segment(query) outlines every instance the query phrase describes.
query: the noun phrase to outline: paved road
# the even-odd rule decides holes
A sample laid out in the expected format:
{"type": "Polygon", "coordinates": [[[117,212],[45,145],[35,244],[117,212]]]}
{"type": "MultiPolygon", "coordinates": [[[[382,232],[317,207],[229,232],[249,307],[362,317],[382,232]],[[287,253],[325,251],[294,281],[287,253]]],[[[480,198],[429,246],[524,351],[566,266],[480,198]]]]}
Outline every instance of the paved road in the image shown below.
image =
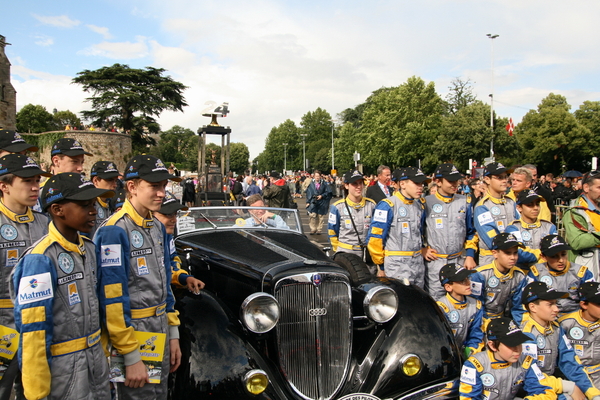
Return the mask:
{"type": "MultiPolygon", "coordinates": [[[[330,246],[330,245],[327,233],[327,216],[325,217],[325,221],[321,235],[309,235],[310,231],[308,214],[306,210],[306,201],[305,197],[300,198],[295,198],[297,204],[304,232],[311,242],[318,246],[322,247],[326,247],[330,246]]],[[[330,204],[338,200],[338,198],[331,198],[330,204]]]]}

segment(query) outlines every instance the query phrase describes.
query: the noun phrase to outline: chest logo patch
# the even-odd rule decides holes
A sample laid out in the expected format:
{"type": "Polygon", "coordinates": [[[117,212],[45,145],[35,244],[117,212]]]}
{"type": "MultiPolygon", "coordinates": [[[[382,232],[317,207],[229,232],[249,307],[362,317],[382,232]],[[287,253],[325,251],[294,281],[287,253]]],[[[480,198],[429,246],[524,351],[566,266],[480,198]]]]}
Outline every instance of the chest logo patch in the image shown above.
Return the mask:
{"type": "Polygon", "coordinates": [[[435,213],[441,213],[443,210],[443,208],[441,204],[434,204],[432,208],[435,213]]]}
{"type": "Polygon", "coordinates": [[[448,318],[451,323],[457,323],[459,320],[459,315],[458,311],[454,310],[448,314],[448,318]]]}
{"type": "Polygon", "coordinates": [[[486,374],[481,375],[481,380],[484,386],[486,387],[490,387],[494,385],[495,381],[495,379],[493,375],[489,373],[484,373],[486,374]]]}
{"type": "Polygon", "coordinates": [[[544,275],[544,276],[540,278],[540,281],[544,283],[548,286],[551,287],[553,283],[552,277],[548,275],[544,275]]]}
{"type": "Polygon", "coordinates": [[[138,275],[140,276],[149,274],[149,270],[147,264],[146,258],[144,257],[141,257],[137,258],[137,265],[138,275]]]}
{"type": "Polygon", "coordinates": [[[134,229],[131,233],[130,237],[131,243],[134,248],[140,248],[142,247],[144,243],[144,239],[142,235],[139,231],[135,230],[134,229]]]}
{"type": "Polygon", "coordinates": [[[72,306],[81,302],[81,300],[78,291],[76,282],[73,282],[68,284],[68,294],[69,304],[72,306]]]}
{"type": "Polygon", "coordinates": [[[570,329],[569,333],[572,338],[576,340],[578,340],[582,339],[584,335],[582,329],[578,327],[574,327],[570,329]]]}
{"type": "Polygon", "coordinates": [[[398,211],[399,216],[402,217],[406,217],[408,213],[407,212],[406,208],[404,207],[400,207],[398,211]]]}
{"type": "Polygon", "coordinates": [[[5,240],[9,240],[10,241],[16,239],[18,235],[16,228],[11,225],[7,224],[5,224],[0,227],[0,234],[5,240]]]}
{"type": "Polygon", "coordinates": [[[532,238],[531,233],[527,231],[523,231],[522,233],[522,237],[523,241],[530,241],[532,238]]]}
{"type": "Polygon", "coordinates": [[[489,287],[494,288],[498,286],[500,282],[498,278],[494,276],[493,276],[489,278],[487,284],[489,287]]]}
{"type": "Polygon", "coordinates": [[[105,217],[105,210],[101,207],[97,209],[97,217],[100,219],[104,219],[105,217]]]}
{"type": "Polygon", "coordinates": [[[19,287],[17,299],[20,305],[31,303],[51,298],[53,297],[53,290],[51,282],[51,277],[49,271],[41,274],[33,275],[22,277],[19,283],[19,287]]]}
{"type": "Polygon", "coordinates": [[[542,335],[538,335],[536,338],[536,343],[538,348],[540,349],[544,349],[546,346],[546,340],[544,336],[542,335]]]}
{"type": "Polygon", "coordinates": [[[57,260],[60,268],[65,274],[69,274],[73,271],[74,267],[74,261],[71,255],[67,253],[60,253],[57,260]]]}
{"type": "Polygon", "coordinates": [[[497,206],[493,206],[491,209],[491,213],[496,216],[500,215],[501,211],[499,207],[497,206]]]}

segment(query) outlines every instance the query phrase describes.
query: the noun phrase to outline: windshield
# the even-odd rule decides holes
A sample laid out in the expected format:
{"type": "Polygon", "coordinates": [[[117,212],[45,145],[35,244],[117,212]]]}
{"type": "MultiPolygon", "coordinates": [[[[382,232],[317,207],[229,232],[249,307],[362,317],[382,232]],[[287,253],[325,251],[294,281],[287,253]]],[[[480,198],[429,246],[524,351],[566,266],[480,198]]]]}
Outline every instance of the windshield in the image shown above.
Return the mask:
{"type": "Polygon", "coordinates": [[[196,207],[191,208],[187,211],[179,211],[177,219],[177,234],[183,233],[196,230],[235,229],[267,229],[290,230],[297,232],[302,233],[301,224],[296,210],[264,207],[196,207]]]}

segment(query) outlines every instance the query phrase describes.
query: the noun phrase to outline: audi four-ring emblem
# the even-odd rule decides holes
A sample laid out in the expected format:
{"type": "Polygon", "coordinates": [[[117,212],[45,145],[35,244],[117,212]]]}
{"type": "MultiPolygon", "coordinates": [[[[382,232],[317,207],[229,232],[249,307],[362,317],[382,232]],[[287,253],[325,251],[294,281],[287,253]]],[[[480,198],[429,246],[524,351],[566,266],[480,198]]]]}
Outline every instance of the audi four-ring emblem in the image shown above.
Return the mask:
{"type": "Polygon", "coordinates": [[[319,316],[323,316],[327,314],[327,310],[324,308],[315,308],[309,310],[309,315],[313,317],[319,316]]]}

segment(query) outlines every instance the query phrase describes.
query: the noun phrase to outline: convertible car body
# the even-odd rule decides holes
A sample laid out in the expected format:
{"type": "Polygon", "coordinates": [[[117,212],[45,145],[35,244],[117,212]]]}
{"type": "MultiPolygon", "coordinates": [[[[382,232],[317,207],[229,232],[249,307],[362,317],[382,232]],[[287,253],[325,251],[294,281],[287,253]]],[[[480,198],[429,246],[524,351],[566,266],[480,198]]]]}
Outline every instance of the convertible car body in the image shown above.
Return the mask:
{"type": "Polygon", "coordinates": [[[460,357],[446,321],[433,300],[423,290],[394,279],[378,278],[364,274],[366,267],[357,256],[336,255],[335,262],[303,235],[297,210],[251,208],[247,207],[192,208],[179,216],[175,244],[184,268],[207,285],[198,296],[183,290],[175,294],[182,324],[180,331],[183,360],[171,384],[171,397],[175,399],[409,399],[447,398],[457,396],[455,382],[460,373],[460,357]]]}

